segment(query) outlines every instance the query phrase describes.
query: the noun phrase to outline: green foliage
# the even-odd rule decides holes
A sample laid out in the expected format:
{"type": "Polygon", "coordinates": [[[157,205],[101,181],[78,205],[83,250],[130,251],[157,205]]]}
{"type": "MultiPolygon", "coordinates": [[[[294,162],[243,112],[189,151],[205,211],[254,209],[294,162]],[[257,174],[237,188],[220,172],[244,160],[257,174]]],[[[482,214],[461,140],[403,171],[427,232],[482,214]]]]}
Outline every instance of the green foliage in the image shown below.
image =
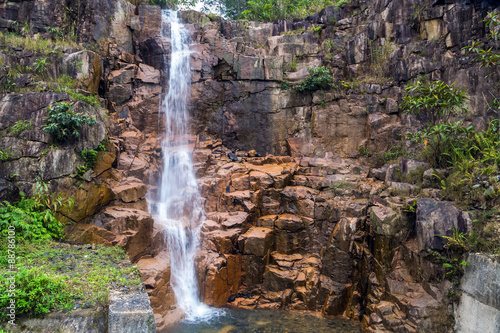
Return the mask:
{"type": "Polygon", "coordinates": [[[371,59],[370,72],[372,76],[372,81],[375,82],[384,83],[390,80],[383,75],[387,72],[388,63],[391,57],[390,56],[393,51],[394,42],[390,42],[386,41],[386,42],[378,47],[374,47],[371,43],[371,59]]]}
{"type": "MultiPolygon", "coordinates": [[[[486,49],[481,41],[472,41],[471,45],[464,47],[465,50],[467,50],[467,54],[473,52],[477,54],[475,60],[481,63],[481,67],[490,67],[495,66],[500,63],[500,53],[493,51],[492,47],[486,49]]],[[[486,23],[486,27],[490,30],[488,37],[496,42],[500,37],[500,12],[496,12],[494,13],[488,13],[488,17],[482,21],[486,23]]]]}
{"type": "Polygon", "coordinates": [[[38,58],[33,64],[31,68],[36,72],[40,74],[41,74],[46,71],[47,67],[47,57],[40,57],[42,58],[38,58]]]}
{"type": "Polygon", "coordinates": [[[27,130],[30,130],[34,128],[32,121],[33,120],[19,120],[10,128],[9,133],[11,135],[17,137],[23,132],[27,130]]]}
{"type": "Polygon", "coordinates": [[[290,20],[296,18],[303,18],[315,13],[328,6],[340,6],[351,1],[348,0],[311,0],[307,1],[303,0],[254,0],[252,1],[248,1],[246,10],[241,13],[241,18],[258,21],[273,22],[279,20],[290,20]]]}
{"type": "Polygon", "coordinates": [[[73,139],[77,139],[80,135],[80,128],[85,124],[90,126],[97,123],[95,119],[91,116],[90,116],[75,112],[72,105],[66,102],[60,102],[47,107],[48,115],[45,123],[42,127],[42,130],[50,134],[59,142],[64,142],[73,139]]]}
{"type": "Polygon", "coordinates": [[[308,30],[312,32],[313,33],[317,33],[321,32],[322,28],[322,26],[320,25],[312,25],[308,30]]]}
{"type": "Polygon", "coordinates": [[[326,40],[323,45],[324,50],[327,52],[332,52],[337,50],[337,45],[335,41],[333,40],[326,40]]]}
{"type": "Polygon", "coordinates": [[[82,46],[77,44],[75,41],[68,39],[58,39],[42,38],[38,36],[29,36],[27,35],[23,36],[10,32],[0,32],[0,48],[10,48],[15,47],[40,53],[46,55],[62,53],[62,47],[73,47],[77,48],[82,49],[82,46]],[[56,48],[59,46],[61,48],[56,48]]]}
{"type": "Polygon", "coordinates": [[[496,198],[500,197],[500,177],[498,177],[500,166],[500,150],[499,123],[498,119],[494,119],[488,124],[488,128],[484,131],[478,132],[469,127],[465,129],[468,135],[463,135],[451,142],[454,144],[448,146],[445,153],[450,159],[451,173],[447,179],[441,179],[442,187],[449,198],[460,201],[463,203],[472,203],[479,204],[483,206],[489,204],[493,205],[496,198]]]}
{"type": "Polygon", "coordinates": [[[71,91],[67,91],[67,92],[73,100],[77,101],[81,101],[91,105],[97,108],[101,108],[101,102],[99,98],[93,95],[87,96],[80,93],[76,93],[71,91]]]}
{"type": "Polygon", "coordinates": [[[319,66],[321,67],[307,69],[310,75],[301,81],[300,80],[299,84],[294,88],[300,92],[309,91],[314,91],[322,89],[328,89],[335,88],[332,75],[329,69],[324,66],[319,66]]]}
{"type": "MultiPolygon", "coordinates": [[[[79,306],[106,306],[110,291],[119,289],[138,290],[142,285],[137,267],[131,266],[122,248],[102,246],[83,247],[50,241],[26,241],[21,239],[16,242],[16,315],[21,316],[42,314],[52,310],[71,310],[75,304],[79,306]]],[[[6,279],[9,275],[8,249],[6,239],[0,243],[0,306],[4,309],[9,298],[6,279]]],[[[0,313],[0,319],[5,319],[5,313],[0,313]]]]}
{"type": "MultiPolygon", "coordinates": [[[[36,267],[30,269],[23,267],[19,267],[15,274],[15,285],[16,315],[40,315],[45,314],[57,307],[65,307],[67,308],[72,306],[71,298],[71,294],[68,290],[68,283],[66,278],[56,275],[49,275],[39,271],[36,267]]],[[[10,303],[9,291],[8,287],[11,281],[7,279],[12,276],[10,272],[5,271],[0,274],[0,307],[5,310],[10,303]]],[[[0,319],[5,320],[8,318],[6,312],[2,311],[0,314],[0,319]]]]}
{"type": "Polygon", "coordinates": [[[399,106],[407,113],[411,113],[421,117],[426,121],[433,125],[437,123],[443,123],[448,121],[451,116],[459,114],[462,111],[467,111],[467,108],[463,106],[465,102],[469,100],[464,89],[454,87],[455,82],[449,85],[441,81],[436,81],[428,83],[424,83],[418,81],[413,85],[406,87],[407,94],[403,97],[403,103],[399,106]]]}
{"type": "Polygon", "coordinates": [[[370,151],[367,147],[363,146],[359,146],[358,151],[358,156],[365,157],[371,157],[372,155],[370,151]]]}
{"type": "Polygon", "coordinates": [[[63,32],[58,28],[51,27],[47,26],[46,28],[45,26],[46,31],[50,33],[55,36],[62,38],[63,36],[63,32]]]}
{"type": "Polygon", "coordinates": [[[377,166],[381,166],[388,163],[395,162],[401,158],[411,158],[413,157],[412,153],[408,152],[400,142],[399,144],[395,144],[391,145],[387,151],[381,152],[377,152],[373,153],[374,164],[377,166]]]}
{"type": "Polygon", "coordinates": [[[99,151],[105,151],[106,149],[105,147],[101,142],[98,146],[98,150],[88,149],[84,148],[81,153],[82,160],[84,161],[84,165],[83,166],[79,166],[77,167],[78,171],[78,175],[76,175],[80,178],[84,178],[82,176],[89,170],[93,169],[98,157],[99,151]]]}
{"type": "Polygon", "coordinates": [[[295,72],[295,70],[296,72],[298,68],[297,66],[298,62],[297,64],[297,60],[294,56],[292,60],[290,63],[290,70],[295,72]]]}
{"type": "Polygon", "coordinates": [[[0,150],[0,161],[6,161],[10,159],[13,155],[10,151],[12,149],[9,147],[4,150],[0,150]]]}
{"type": "Polygon", "coordinates": [[[85,164],[85,165],[88,169],[92,169],[94,167],[96,160],[97,162],[97,157],[99,152],[97,150],[89,149],[84,148],[81,153],[81,156],[85,164]]]}
{"type": "Polygon", "coordinates": [[[11,225],[15,227],[17,239],[35,240],[44,239],[59,239],[63,234],[63,224],[55,218],[55,212],[63,206],[72,206],[72,201],[63,202],[60,197],[53,199],[47,194],[48,190],[46,185],[37,183],[37,192],[35,196],[31,197],[27,197],[23,194],[20,201],[12,204],[6,201],[0,204],[0,226],[4,236],[8,231],[7,227],[11,225]]]}

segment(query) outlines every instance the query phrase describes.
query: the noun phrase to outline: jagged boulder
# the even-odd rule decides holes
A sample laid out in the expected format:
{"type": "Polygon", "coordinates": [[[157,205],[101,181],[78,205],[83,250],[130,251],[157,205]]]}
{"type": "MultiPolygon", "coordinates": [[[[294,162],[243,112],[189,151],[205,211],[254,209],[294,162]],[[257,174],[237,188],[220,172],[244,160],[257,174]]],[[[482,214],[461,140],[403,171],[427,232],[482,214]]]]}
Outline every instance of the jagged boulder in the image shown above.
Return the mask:
{"type": "Polygon", "coordinates": [[[458,210],[455,205],[449,202],[445,202],[427,198],[417,199],[416,222],[416,231],[418,247],[419,251],[442,250],[446,242],[441,236],[445,236],[452,237],[454,232],[461,233],[465,233],[470,227],[472,219],[468,213],[458,210]]]}

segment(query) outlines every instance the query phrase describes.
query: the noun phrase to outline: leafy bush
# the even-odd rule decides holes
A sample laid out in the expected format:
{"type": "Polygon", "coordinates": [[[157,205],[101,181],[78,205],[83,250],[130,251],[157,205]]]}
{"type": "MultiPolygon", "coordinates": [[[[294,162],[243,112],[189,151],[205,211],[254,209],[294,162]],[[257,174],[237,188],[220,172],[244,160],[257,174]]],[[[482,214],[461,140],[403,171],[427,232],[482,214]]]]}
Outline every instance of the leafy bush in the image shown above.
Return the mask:
{"type": "MultiPolygon", "coordinates": [[[[68,284],[65,278],[55,275],[48,275],[43,273],[36,267],[29,269],[20,266],[15,274],[15,283],[16,315],[38,315],[45,314],[57,307],[71,307],[72,303],[71,294],[68,290],[68,284]]],[[[8,319],[6,311],[8,305],[10,305],[9,289],[11,273],[3,271],[0,275],[0,308],[4,309],[0,314],[0,319],[4,320],[8,319]]]]}
{"type": "Polygon", "coordinates": [[[301,92],[308,91],[314,91],[322,89],[328,89],[336,87],[333,82],[333,78],[331,73],[329,69],[324,66],[320,66],[320,67],[308,69],[309,75],[296,86],[295,89],[301,92]]]}
{"type": "MultiPolygon", "coordinates": [[[[495,66],[500,63],[500,53],[496,52],[491,48],[485,49],[483,44],[479,41],[474,41],[468,46],[464,47],[468,55],[471,51],[479,55],[473,60],[480,62],[481,67],[490,67],[495,66]]],[[[500,12],[489,12],[487,18],[483,21],[490,30],[488,35],[489,39],[497,41],[500,37],[500,12]]]]}
{"type": "Polygon", "coordinates": [[[422,152],[424,158],[435,167],[447,167],[451,165],[453,159],[454,147],[470,133],[471,127],[467,128],[463,127],[461,122],[449,123],[450,116],[458,115],[461,111],[467,111],[467,108],[463,106],[468,99],[466,92],[460,88],[454,88],[454,83],[449,85],[441,81],[437,81],[428,83],[423,83],[417,80],[416,84],[406,87],[407,94],[403,97],[403,103],[399,106],[407,113],[412,113],[424,121],[428,122],[428,126],[422,130],[415,133],[408,133],[406,137],[425,146],[422,152]]]}
{"type": "Polygon", "coordinates": [[[416,84],[406,87],[407,94],[403,98],[403,103],[399,106],[407,113],[412,113],[433,125],[437,123],[442,123],[448,121],[451,115],[456,115],[462,111],[467,111],[467,108],[463,106],[468,99],[467,94],[464,89],[458,88],[454,88],[454,82],[450,86],[442,81],[436,81],[428,83],[423,83],[417,80],[416,84]]]}
{"type": "Polygon", "coordinates": [[[72,139],[78,138],[80,135],[80,128],[85,124],[90,125],[90,126],[97,123],[95,119],[91,116],[90,116],[75,112],[72,105],[66,102],[60,102],[52,105],[47,108],[48,112],[48,116],[45,123],[42,128],[42,130],[52,135],[57,141],[62,142],[72,139]]]}

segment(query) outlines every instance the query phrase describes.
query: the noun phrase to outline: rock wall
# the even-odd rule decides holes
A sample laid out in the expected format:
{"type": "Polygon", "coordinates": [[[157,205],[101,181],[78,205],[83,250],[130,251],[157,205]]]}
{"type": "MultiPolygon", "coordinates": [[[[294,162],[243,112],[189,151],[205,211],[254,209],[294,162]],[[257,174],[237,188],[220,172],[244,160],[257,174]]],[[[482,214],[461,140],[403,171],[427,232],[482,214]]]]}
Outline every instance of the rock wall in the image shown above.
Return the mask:
{"type": "Polygon", "coordinates": [[[482,22],[488,11],[493,11],[495,3],[486,1],[425,2],[415,1],[353,1],[340,9],[330,7],[302,21],[269,23],[210,20],[201,14],[193,12],[183,13],[183,17],[192,27],[194,42],[192,60],[192,114],[197,121],[195,130],[214,134],[223,139],[224,144],[233,149],[256,150],[260,153],[287,154],[306,156],[323,156],[328,152],[341,156],[355,156],[360,146],[376,151],[386,150],[393,142],[401,137],[402,126],[419,127],[419,121],[398,111],[404,85],[419,77],[425,76],[451,83],[456,81],[457,86],[468,89],[471,99],[469,103],[471,114],[466,120],[480,129],[491,116],[486,103],[492,101],[492,96],[483,93],[492,89],[498,80],[498,73],[485,79],[488,69],[481,69],[462,48],[474,40],[482,40],[487,32],[482,22]],[[327,64],[332,70],[339,88],[328,92],[300,93],[290,87],[308,75],[307,68],[315,67],[327,64]]]}

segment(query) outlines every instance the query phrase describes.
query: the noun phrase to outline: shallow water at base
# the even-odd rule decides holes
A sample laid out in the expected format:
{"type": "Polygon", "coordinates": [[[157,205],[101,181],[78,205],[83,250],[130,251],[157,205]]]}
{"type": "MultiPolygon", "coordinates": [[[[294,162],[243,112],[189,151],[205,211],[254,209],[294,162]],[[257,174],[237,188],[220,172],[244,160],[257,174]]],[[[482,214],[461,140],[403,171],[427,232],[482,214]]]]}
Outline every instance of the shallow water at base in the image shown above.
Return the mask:
{"type": "Polygon", "coordinates": [[[352,321],[338,318],[324,318],[301,313],[280,311],[265,310],[225,309],[225,315],[216,317],[210,320],[202,322],[196,322],[182,321],[160,332],[163,333],[265,333],[330,333],[334,332],[339,333],[361,333],[360,325],[352,321]]]}

